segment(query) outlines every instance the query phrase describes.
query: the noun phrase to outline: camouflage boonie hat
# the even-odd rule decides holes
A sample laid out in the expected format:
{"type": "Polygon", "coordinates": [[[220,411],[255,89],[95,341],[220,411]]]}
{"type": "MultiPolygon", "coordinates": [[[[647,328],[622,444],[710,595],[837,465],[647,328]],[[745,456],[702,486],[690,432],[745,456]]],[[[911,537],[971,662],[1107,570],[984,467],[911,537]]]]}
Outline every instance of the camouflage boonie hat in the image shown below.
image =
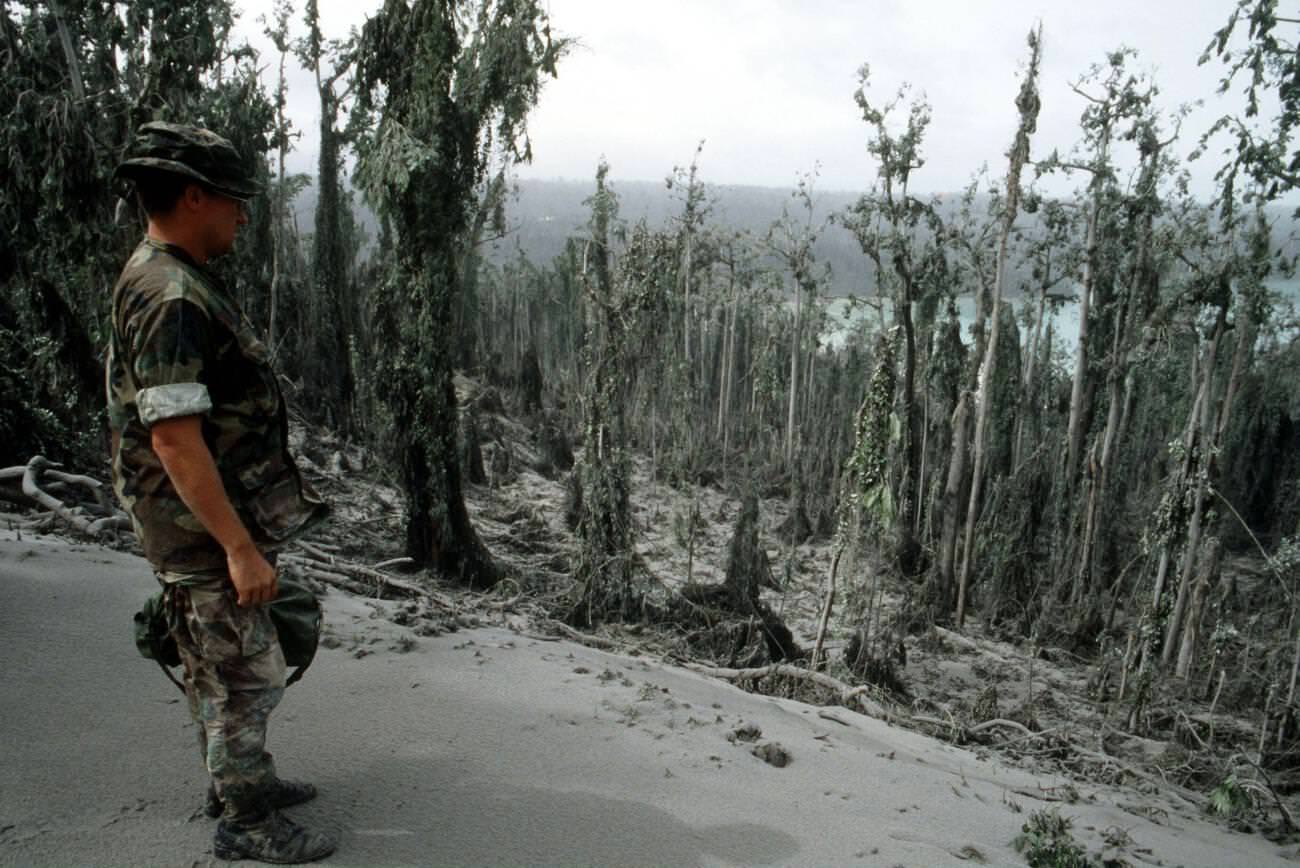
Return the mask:
{"type": "Polygon", "coordinates": [[[141,125],[131,149],[131,156],[118,165],[114,172],[114,179],[136,180],[142,170],[160,170],[188,176],[217,192],[245,201],[261,192],[260,185],[247,172],[238,152],[229,140],[208,130],[194,126],[155,121],[141,125]]]}

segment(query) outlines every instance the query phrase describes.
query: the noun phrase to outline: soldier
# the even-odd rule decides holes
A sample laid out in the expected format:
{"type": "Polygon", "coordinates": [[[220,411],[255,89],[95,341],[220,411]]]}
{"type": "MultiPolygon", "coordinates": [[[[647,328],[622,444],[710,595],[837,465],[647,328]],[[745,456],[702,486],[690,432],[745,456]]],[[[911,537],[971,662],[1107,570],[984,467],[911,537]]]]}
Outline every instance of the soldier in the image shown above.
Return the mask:
{"type": "Polygon", "coordinates": [[[259,191],[232,144],[209,130],[157,121],[141,126],[129,158],[116,168],[114,178],[130,183],[148,219],[147,233],[126,264],[113,291],[111,340],[107,368],[114,488],[132,520],[147,557],[164,589],[164,607],[184,665],[186,691],[211,783],[206,811],[219,819],[213,851],[221,859],[249,858],[283,864],[313,861],[334,851],[333,835],[305,830],[277,810],[315,797],[314,786],[279,778],[265,746],[267,718],[285,691],[285,661],[265,604],[276,598],[275,550],[324,518],[328,510],[302,478],[288,450],[286,410],[267,352],[229,291],[207,267],[209,260],[231,252],[239,227],[248,221],[244,202],[259,191]]]}

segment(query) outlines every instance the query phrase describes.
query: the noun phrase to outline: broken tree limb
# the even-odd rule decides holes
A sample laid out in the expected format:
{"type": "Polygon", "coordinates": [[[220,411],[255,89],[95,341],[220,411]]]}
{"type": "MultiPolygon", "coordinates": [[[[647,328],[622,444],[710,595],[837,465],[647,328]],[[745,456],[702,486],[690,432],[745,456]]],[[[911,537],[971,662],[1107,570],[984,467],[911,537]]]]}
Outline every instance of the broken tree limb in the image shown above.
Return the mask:
{"type": "Polygon", "coordinates": [[[1024,725],[1012,720],[1004,719],[990,719],[969,728],[968,732],[976,734],[995,727],[1008,728],[1019,731],[1024,736],[1030,738],[1039,737],[1039,734],[1034,732],[1024,725]]]}
{"type": "Polygon", "coordinates": [[[424,599],[450,612],[460,611],[448,597],[420,585],[391,576],[369,567],[346,561],[321,549],[316,545],[299,541],[294,544],[307,556],[291,553],[281,554],[281,560],[309,571],[314,570],[329,574],[329,578],[320,579],[343,588],[338,579],[345,579],[352,585],[346,589],[369,596],[380,596],[387,590],[401,596],[424,599]]]}
{"type": "Polygon", "coordinates": [[[558,620],[548,619],[545,625],[556,630],[572,641],[602,650],[621,652],[627,650],[623,644],[608,638],[583,633],[558,620]]]}
{"type": "Polygon", "coordinates": [[[1236,757],[1242,760],[1255,769],[1255,770],[1263,780],[1262,784],[1257,781],[1246,780],[1241,782],[1246,788],[1271,797],[1282,818],[1285,828],[1289,831],[1294,831],[1297,827],[1295,818],[1287,808],[1264,768],[1244,754],[1237,754],[1236,757]]]}
{"type": "Polygon", "coordinates": [[[298,562],[283,557],[279,560],[283,563],[290,563],[299,569],[303,576],[346,591],[362,597],[372,598],[377,596],[375,587],[369,586],[362,582],[354,580],[340,574],[314,566],[298,562]]]}
{"type": "Polygon", "coordinates": [[[1019,732],[1026,738],[1041,738],[1042,734],[1034,732],[1018,722],[1006,719],[991,719],[972,726],[966,727],[952,721],[921,715],[913,715],[910,720],[917,722],[959,731],[967,735],[976,735],[987,730],[995,728],[1008,728],[1019,732]]]}
{"type": "Polygon", "coordinates": [[[823,651],[836,594],[836,583],[839,564],[844,550],[844,545],[837,541],[833,556],[829,574],[825,599],[818,625],[814,647],[811,659],[812,668],[817,668],[821,665],[823,651]]]}
{"type": "Polygon", "coordinates": [[[826,674],[787,664],[774,664],[769,666],[743,669],[731,669],[705,666],[700,664],[687,664],[687,668],[705,675],[733,682],[751,680],[774,676],[780,676],[812,683],[834,692],[841,703],[848,708],[854,708],[854,703],[870,716],[888,720],[893,717],[885,707],[866,697],[869,687],[853,687],[826,674]]]}
{"type": "Polygon", "coordinates": [[[297,540],[295,544],[306,553],[316,559],[326,563],[332,564],[341,559],[331,551],[327,551],[325,546],[303,540],[297,540]]]}
{"type": "Polygon", "coordinates": [[[133,531],[133,524],[129,517],[121,513],[102,517],[89,523],[89,532],[97,536],[109,531],[133,531]]]}
{"type": "Polygon", "coordinates": [[[1083,758],[1115,766],[1120,771],[1150,784],[1161,792],[1167,793],[1195,809],[1202,810],[1205,804],[1205,798],[1164,778],[1143,771],[1112,756],[1083,748],[1067,740],[1068,747],[1073,753],[1083,758]]]}

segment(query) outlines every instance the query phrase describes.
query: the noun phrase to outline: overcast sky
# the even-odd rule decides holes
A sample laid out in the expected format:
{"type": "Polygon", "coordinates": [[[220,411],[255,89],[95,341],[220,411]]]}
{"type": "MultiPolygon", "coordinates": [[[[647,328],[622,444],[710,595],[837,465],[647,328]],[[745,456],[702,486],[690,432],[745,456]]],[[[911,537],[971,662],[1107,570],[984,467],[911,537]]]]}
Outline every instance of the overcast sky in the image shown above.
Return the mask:
{"type": "MultiPolygon", "coordinates": [[[[560,64],[558,79],[548,82],[530,123],[535,161],[517,172],[524,178],[591,178],[601,154],[609,160],[613,179],[662,180],[675,166],[689,163],[698,140],[705,140],[700,169],[705,182],[788,187],[817,165],[822,190],[860,190],[870,185],[875,169],[865,149],[867,129],[853,100],[857,68],[871,64],[874,96],[884,100],[906,81],[932,105],[933,119],[924,147],[927,164],[915,177],[914,188],[926,193],[961,189],[983,163],[1000,177],[1017,119],[1014,100],[1026,55],[1025,34],[1039,20],[1043,22],[1042,111],[1032,147],[1035,156],[1068,149],[1079,139],[1078,120],[1085,103],[1068,85],[1121,44],[1139,50],[1135,68],[1152,76],[1162,92],[1157,101],[1171,114],[1184,102],[1206,101],[1184,125],[1180,152],[1187,153],[1214,117],[1239,105],[1240,96],[1218,97],[1215,92],[1222,69],[1217,60],[1198,67],[1197,58],[1235,5],[1235,0],[692,0],[632,3],[621,0],[549,0],[553,29],[580,42],[560,64]]],[[[304,133],[293,168],[309,172],[315,157],[316,96],[309,75],[299,70],[291,76],[291,118],[304,133]]],[[[379,6],[378,0],[320,0],[326,34],[341,37],[379,6]]],[[[256,18],[261,5],[245,2],[240,28],[262,48],[269,69],[275,68],[256,18]]],[[[1192,166],[1195,190],[1207,193],[1220,158],[1215,153],[1192,166]]]]}

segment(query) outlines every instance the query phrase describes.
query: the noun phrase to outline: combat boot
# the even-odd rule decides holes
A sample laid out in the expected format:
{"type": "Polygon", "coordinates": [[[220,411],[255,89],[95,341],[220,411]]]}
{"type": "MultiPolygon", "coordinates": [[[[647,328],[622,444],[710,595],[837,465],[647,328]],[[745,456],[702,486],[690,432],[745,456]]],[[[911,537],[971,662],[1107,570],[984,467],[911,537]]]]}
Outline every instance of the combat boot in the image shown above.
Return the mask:
{"type": "Polygon", "coordinates": [[[222,860],[250,859],[273,864],[298,864],[316,861],[332,853],[337,845],[337,837],[328,833],[308,830],[273,810],[258,821],[252,822],[237,818],[223,818],[218,825],[214,838],[213,856],[222,860]]]}
{"type": "MultiPolygon", "coordinates": [[[[318,791],[311,783],[276,778],[272,784],[266,788],[264,795],[270,809],[283,809],[306,802],[316,797],[318,791]]],[[[210,782],[203,810],[207,817],[215,819],[221,816],[224,810],[224,803],[218,795],[214,785],[210,782]]]]}

